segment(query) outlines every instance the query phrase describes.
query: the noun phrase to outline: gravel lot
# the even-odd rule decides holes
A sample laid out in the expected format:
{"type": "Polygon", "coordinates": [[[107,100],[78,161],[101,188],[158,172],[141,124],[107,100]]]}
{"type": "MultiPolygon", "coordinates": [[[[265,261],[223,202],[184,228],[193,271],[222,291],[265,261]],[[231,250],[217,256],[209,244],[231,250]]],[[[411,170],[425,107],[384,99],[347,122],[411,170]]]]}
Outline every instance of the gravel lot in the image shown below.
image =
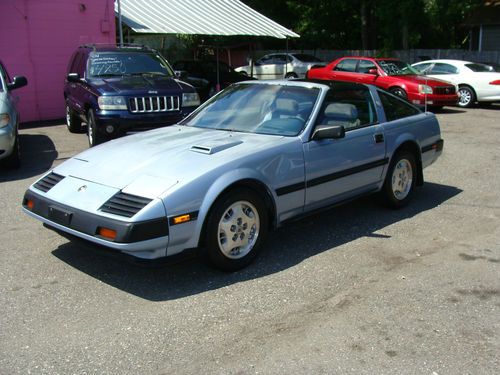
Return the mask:
{"type": "Polygon", "coordinates": [[[271,234],[265,250],[257,262],[239,273],[227,274],[213,270],[196,259],[172,265],[152,268],[140,267],[84,244],[71,243],[21,212],[20,205],[24,191],[42,173],[87,147],[86,135],[70,134],[60,122],[20,129],[23,166],[17,171],[0,171],[0,374],[433,374],[497,374],[500,363],[500,104],[470,109],[445,109],[438,113],[445,145],[443,157],[425,171],[426,186],[418,189],[411,206],[397,212],[382,208],[373,196],[291,224],[271,234]]]}

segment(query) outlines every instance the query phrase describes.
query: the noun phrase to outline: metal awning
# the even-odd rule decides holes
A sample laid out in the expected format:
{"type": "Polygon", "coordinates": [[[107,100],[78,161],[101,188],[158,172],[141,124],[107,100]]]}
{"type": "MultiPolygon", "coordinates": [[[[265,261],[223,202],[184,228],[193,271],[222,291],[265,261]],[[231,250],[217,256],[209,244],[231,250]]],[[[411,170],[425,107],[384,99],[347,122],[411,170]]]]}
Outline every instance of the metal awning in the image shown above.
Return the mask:
{"type": "MultiPolygon", "coordinates": [[[[291,37],[300,37],[299,35],[259,13],[238,0],[120,0],[122,21],[137,33],[178,34],[221,35],[225,36],[237,35],[268,36],[283,39],[291,37]]],[[[118,12],[118,5],[115,1],[115,12],[118,12]]]]}

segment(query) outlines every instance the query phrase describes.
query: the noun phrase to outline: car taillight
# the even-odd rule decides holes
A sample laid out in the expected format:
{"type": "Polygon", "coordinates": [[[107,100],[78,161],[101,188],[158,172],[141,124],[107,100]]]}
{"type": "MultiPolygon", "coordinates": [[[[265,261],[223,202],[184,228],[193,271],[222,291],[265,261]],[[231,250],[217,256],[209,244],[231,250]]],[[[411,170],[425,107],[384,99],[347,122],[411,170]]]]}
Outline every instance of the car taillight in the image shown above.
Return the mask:
{"type": "Polygon", "coordinates": [[[491,82],[488,84],[495,85],[500,85],[500,80],[495,80],[491,82]]]}

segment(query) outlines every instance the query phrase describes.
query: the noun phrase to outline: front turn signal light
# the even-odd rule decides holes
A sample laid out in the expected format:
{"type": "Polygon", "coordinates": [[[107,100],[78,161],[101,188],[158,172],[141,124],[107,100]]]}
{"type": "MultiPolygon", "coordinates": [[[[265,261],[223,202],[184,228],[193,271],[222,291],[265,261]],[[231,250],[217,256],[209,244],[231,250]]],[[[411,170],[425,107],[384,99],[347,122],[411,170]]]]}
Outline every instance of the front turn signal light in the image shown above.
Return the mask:
{"type": "Polygon", "coordinates": [[[117,234],[116,230],[111,229],[103,227],[98,227],[97,232],[98,235],[104,238],[114,241],[116,238],[117,234]]]}

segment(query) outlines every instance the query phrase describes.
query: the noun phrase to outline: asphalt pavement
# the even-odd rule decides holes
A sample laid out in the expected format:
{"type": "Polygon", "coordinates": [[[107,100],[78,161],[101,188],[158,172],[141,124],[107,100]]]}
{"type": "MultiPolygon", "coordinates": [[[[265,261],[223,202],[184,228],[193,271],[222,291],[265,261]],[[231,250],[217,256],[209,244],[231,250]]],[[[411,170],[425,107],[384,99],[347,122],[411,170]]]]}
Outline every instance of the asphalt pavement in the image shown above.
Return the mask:
{"type": "Polygon", "coordinates": [[[264,251],[253,265],[237,273],[222,273],[209,267],[196,258],[174,264],[151,267],[140,266],[89,245],[69,241],[21,212],[21,202],[25,189],[47,170],[88,147],[85,134],[70,134],[62,122],[57,122],[20,127],[23,166],[18,171],[0,171],[0,374],[433,374],[498,374],[500,362],[500,104],[467,109],[446,108],[438,113],[445,142],[443,157],[424,171],[425,187],[418,188],[411,204],[402,210],[387,210],[372,196],[290,224],[270,234],[264,251]]]}

